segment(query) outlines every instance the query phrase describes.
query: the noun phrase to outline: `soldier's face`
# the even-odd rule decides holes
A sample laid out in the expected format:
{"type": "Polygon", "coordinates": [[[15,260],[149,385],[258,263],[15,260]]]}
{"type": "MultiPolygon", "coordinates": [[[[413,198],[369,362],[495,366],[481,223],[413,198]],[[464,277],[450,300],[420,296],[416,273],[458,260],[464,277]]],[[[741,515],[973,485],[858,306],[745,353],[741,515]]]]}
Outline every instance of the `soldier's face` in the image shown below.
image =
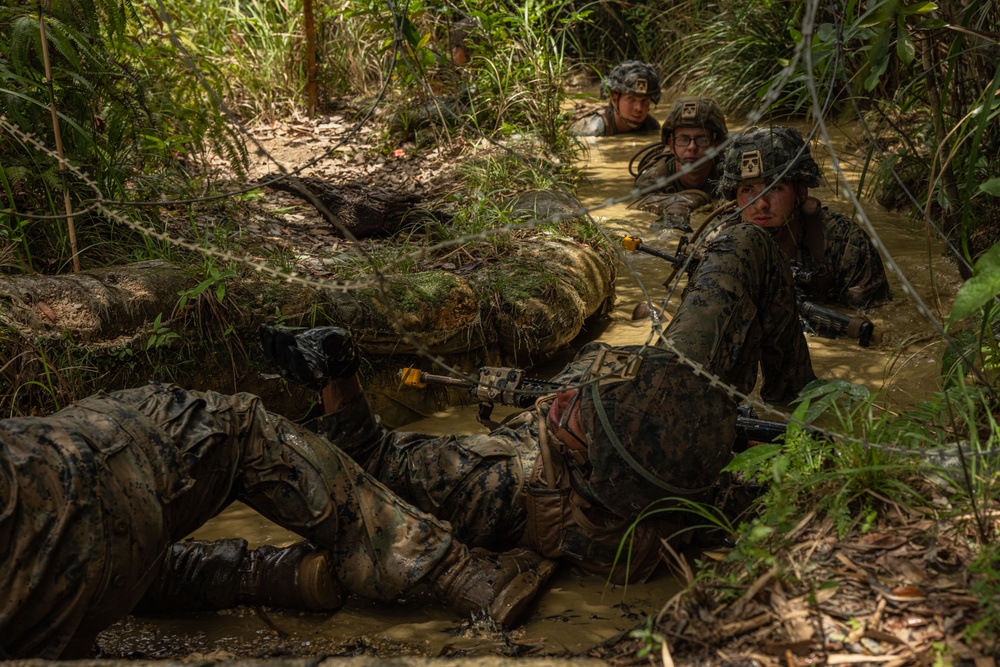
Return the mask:
{"type": "Polygon", "coordinates": [[[703,157],[706,151],[711,144],[711,135],[709,131],[702,128],[681,127],[674,129],[668,140],[668,146],[677,159],[679,165],[692,163],[703,157]]]}
{"type": "Polygon", "coordinates": [[[629,93],[622,94],[616,93],[612,93],[611,97],[619,113],[623,118],[636,124],[641,124],[647,117],[650,109],[651,101],[649,97],[639,96],[629,93]]]}
{"type": "Polygon", "coordinates": [[[780,181],[769,188],[761,181],[748,181],[740,184],[736,190],[736,201],[741,210],[741,217],[743,221],[752,223],[762,227],[771,228],[781,227],[797,219],[800,198],[805,196],[805,186],[787,181],[780,181]]]}
{"type": "Polygon", "coordinates": [[[574,388],[558,393],[549,409],[548,416],[549,426],[553,435],[572,449],[587,449],[585,433],[582,423],[580,407],[580,390],[574,388]]]}

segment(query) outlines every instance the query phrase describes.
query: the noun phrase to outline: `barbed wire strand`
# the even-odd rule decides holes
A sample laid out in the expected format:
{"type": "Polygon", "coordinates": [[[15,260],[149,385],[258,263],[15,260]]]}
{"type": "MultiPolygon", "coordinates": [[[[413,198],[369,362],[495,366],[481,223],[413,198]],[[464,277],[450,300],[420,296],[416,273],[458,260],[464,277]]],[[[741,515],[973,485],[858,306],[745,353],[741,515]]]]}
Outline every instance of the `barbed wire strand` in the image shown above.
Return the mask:
{"type": "MultiPolygon", "coordinates": [[[[611,236],[592,216],[592,212],[598,211],[633,200],[640,195],[657,190],[679,178],[681,174],[676,174],[671,177],[656,183],[647,188],[634,190],[620,197],[610,198],[595,206],[582,206],[576,211],[507,225],[420,248],[417,252],[424,256],[453,245],[479,239],[486,240],[498,234],[507,233],[523,229],[532,229],[542,225],[584,215],[619,254],[619,258],[628,269],[638,284],[646,300],[651,303],[649,294],[628,258],[611,236]]],[[[370,286],[373,281],[338,281],[331,285],[330,281],[314,279],[271,269],[262,263],[224,251],[198,245],[157,232],[125,219],[104,207],[104,203],[134,205],[138,202],[112,202],[101,198],[92,205],[114,219],[152,237],[196,252],[209,254],[218,258],[248,265],[256,270],[278,279],[296,282],[320,289],[334,289],[347,292],[353,289],[370,286]]],[[[810,0],[803,21],[803,38],[797,46],[793,58],[771,85],[759,105],[747,118],[751,126],[763,118],[770,106],[776,99],[795,70],[803,52],[803,45],[807,42],[805,35],[811,35],[815,16],[816,0],[810,0]]],[[[806,53],[809,75],[805,78],[810,86],[811,99],[817,120],[810,132],[811,137],[818,129],[822,138],[822,142],[829,152],[833,161],[832,168],[844,183],[848,183],[839,164],[832,140],[822,120],[833,97],[832,82],[838,71],[835,67],[831,80],[831,89],[824,104],[820,104],[815,89],[815,80],[812,75],[811,56],[807,43],[806,53]]],[[[892,268],[903,284],[906,295],[915,300],[922,315],[936,324],[933,316],[905,278],[901,270],[891,258],[888,250],[877,236],[859,201],[852,191],[848,190],[852,205],[863,217],[864,224],[877,247],[889,260],[892,268]]],[[[794,421],[790,415],[740,392],[706,370],[699,364],[675,350],[681,360],[693,368],[696,374],[706,379],[712,386],[719,387],[738,399],[752,404],[770,414],[776,414],[790,421],[794,421]]],[[[412,332],[407,331],[400,320],[393,323],[399,332],[408,338],[418,354],[454,374],[478,381],[458,369],[453,368],[440,357],[430,352],[412,332]]],[[[508,147],[488,136],[473,125],[466,123],[465,129],[471,128],[481,138],[531,167],[537,169],[538,165],[515,149],[508,147]]],[[[336,149],[331,149],[288,171],[264,149],[253,137],[254,142],[262,152],[277,164],[282,171],[282,177],[299,173],[329,156],[336,149]]],[[[387,90],[391,77],[392,69],[390,69],[378,98],[369,111],[336,146],[343,145],[371,117],[387,90]]],[[[394,19],[395,45],[396,50],[391,60],[391,68],[395,67],[399,54],[399,48],[402,42],[401,27],[401,18],[390,1],[387,6],[394,19]]],[[[195,203],[241,194],[260,187],[259,183],[256,187],[198,199],[154,202],[141,202],[150,205],[159,205],[195,203]]],[[[846,438],[856,443],[904,455],[923,455],[923,451],[889,446],[879,443],[873,443],[860,439],[846,438]]],[[[27,133],[23,133],[9,123],[6,118],[0,117],[0,125],[44,152],[52,153],[27,133]]],[[[710,147],[696,167],[705,162],[723,156],[732,141],[728,138],[719,146],[710,147]]],[[[800,425],[825,437],[845,439],[844,435],[824,429],[819,429],[811,424],[800,423],[800,425]]],[[[664,340],[663,329],[659,322],[654,321],[648,342],[657,338],[664,340]]],[[[573,195],[556,178],[544,170],[538,170],[565,194],[573,195]]],[[[192,58],[182,51],[187,62],[205,86],[211,87],[198,70],[192,58]]],[[[417,71],[411,68],[414,75],[430,94],[437,100],[423,76],[417,71]]],[[[96,185],[79,170],[73,167],[74,173],[97,191],[96,185]]],[[[222,107],[226,107],[215,91],[209,91],[222,107]]],[[[381,271],[376,271],[375,282],[380,282],[385,277],[381,271]]],[[[322,212],[325,207],[319,201],[311,203],[322,212]]],[[[235,117],[227,107],[227,116],[233,123],[235,117]]],[[[240,125],[241,129],[247,136],[254,136],[240,125]]],[[[452,114],[455,120],[466,122],[456,114],[452,114]]],[[[663,301],[664,308],[674,288],[663,301]]],[[[972,455],[984,455],[991,452],[973,452],[972,455]]],[[[389,264],[405,261],[401,258],[393,261],[389,264]]],[[[589,382],[598,382],[601,378],[594,378],[589,382]]],[[[404,61],[408,61],[405,50],[403,53],[404,61]]],[[[172,38],[176,38],[170,26],[172,38]]],[[[856,104],[852,95],[852,103],[856,104]]],[[[445,106],[447,112],[452,111],[445,106]]]]}

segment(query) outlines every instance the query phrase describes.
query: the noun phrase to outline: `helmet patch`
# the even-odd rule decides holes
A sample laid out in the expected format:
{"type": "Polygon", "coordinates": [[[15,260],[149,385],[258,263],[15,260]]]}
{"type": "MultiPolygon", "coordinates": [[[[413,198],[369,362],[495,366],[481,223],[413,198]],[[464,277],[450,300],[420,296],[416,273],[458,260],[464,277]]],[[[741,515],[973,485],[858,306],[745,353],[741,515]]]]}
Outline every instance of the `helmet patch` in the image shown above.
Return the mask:
{"type": "Polygon", "coordinates": [[[706,97],[681,97],[674,101],[662,125],[661,134],[661,143],[665,146],[676,128],[683,127],[695,127],[707,130],[711,133],[713,143],[721,142],[728,134],[728,129],[723,111],[715,101],[706,97]]]}
{"type": "Polygon", "coordinates": [[[728,200],[736,199],[736,189],[740,182],[751,179],[780,180],[803,184],[810,188],[819,186],[821,179],[821,171],[811,155],[808,144],[797,129],[785,126],[749,127],[729,148],[723,166],[723,173],[719,183],[719,192],[728,200]]]}
{"type": "Polygon", "coordinates": [[[652,65],[632,60],[627,60],[614,67],[602,81],[601,86],[601,98],[608,97],[611,93],[626,94],[631,94],[643,97],[648,97],[654,104],[659,102],[661,94],[660,81],[652,65]]]}
{"type": "Polygon", "coordinates": [[[759,150],[744,151],[741,155],[741,178],[746,179],[760,178],[763,173],[763,164],[761,154],[759,150]]]}

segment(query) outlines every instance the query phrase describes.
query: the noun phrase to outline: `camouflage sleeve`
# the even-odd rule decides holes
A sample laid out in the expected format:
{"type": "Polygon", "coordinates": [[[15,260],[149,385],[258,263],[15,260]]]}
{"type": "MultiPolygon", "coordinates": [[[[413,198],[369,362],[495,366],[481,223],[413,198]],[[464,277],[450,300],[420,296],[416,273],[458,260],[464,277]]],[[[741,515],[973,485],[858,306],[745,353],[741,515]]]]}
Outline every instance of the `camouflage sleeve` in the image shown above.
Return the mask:
{"type": "Polygon", "coordinates": [[[572,123],[569,129],[569,133],[574,136],[605,136],[606,132],[606,128],[604,119],[601,113],[595,113],[579,119],[572,123]]]}
{"type": "Polygon", "coordinates": [[[881,257],[867,235],[858,225],[842,214],[826,211],[824,222],[824,241],[825,263],[833,279],[831,299],[856,308],[864,308],[880,304],[892,299],[881,257]]]}
{"type": "Polygon", "coordinates": [[[664,333],[668,347],[699,363],[712,373],[745,394],[752,390],[757,378],[758,362],[763,372],[764,382],[761,394],[766,401],[784,402],[795,396],[802,387],[814,378],[807,343],[799,325],[792,277],[780,249],[761,228],[745,223],[727,227],[706,246],[703,259],[685,289],[681,304],[664,333]]]}

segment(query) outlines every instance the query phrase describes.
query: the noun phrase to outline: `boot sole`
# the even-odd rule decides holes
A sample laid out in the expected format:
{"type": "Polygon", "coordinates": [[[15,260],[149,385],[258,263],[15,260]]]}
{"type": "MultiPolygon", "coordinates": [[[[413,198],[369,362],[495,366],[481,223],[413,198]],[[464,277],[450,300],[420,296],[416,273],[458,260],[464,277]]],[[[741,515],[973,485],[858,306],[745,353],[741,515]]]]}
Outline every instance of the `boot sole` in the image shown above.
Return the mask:
{"type": "Polygon", "coordinates": [[[512,579],[510,583],[504,588],[504,593],[497,597],[490,606],[490,618],[504,629],[509,630],[520,625],[521,618],[532,601],[541,593],[542,589],[554,573],[557,566],[555,561],[546,559],[541,561],[534,570],[521,573],[512,579]]]}
{"type": "Polygon", "coordinates": [[[334,577],[328,555],[322,552],[306,556],[301,563],[298,574],[298,586],[303,604],[307,609],[315,611],[334,611],[340,608],[344,602],[344,592],[339,581],[334,577]]]}

